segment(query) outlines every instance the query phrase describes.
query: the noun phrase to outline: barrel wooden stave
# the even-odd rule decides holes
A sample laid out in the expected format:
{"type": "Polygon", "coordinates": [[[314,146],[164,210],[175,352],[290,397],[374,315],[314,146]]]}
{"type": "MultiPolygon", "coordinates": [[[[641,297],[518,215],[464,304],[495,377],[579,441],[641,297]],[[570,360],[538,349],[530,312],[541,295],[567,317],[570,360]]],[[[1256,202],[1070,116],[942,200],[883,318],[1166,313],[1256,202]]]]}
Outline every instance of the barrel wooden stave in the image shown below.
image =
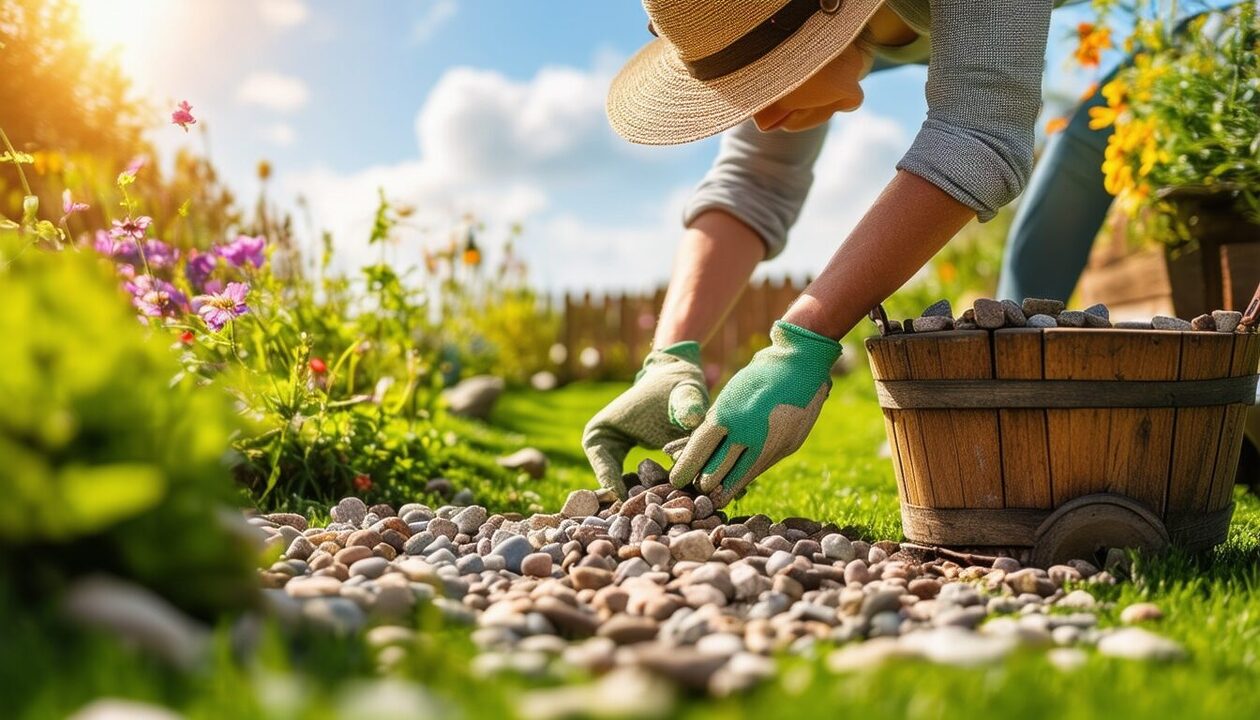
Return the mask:
{"type": "MultiPolygon", "coordinates": [[[[1002,510],[1044,514],[1077,498],[1115,493],[1135,500],[1174,527],[1193,526],[1196,549],[1224,541],[1246,405],[1227,406],[1167,408],[1047,408],[984,410],[884,409],[907,537],[914,541],[977,546],[994,544],[994,533],[966,527],[967,508],[990,525],[1002,510]],[[974,445],[981,438],[992,438],[992,444],[974,445]]],[[[1146,331],[1020,328],[995,331],[958,331],[920,335],[899,335],[867,340],[876,380],[982,379],[1201,380],[1254,375],[1260,362],[1260,335],[1146,331]]],[[[1006,546],[1029,546],[1033,537],[1009,537],[1006,546]]]]}

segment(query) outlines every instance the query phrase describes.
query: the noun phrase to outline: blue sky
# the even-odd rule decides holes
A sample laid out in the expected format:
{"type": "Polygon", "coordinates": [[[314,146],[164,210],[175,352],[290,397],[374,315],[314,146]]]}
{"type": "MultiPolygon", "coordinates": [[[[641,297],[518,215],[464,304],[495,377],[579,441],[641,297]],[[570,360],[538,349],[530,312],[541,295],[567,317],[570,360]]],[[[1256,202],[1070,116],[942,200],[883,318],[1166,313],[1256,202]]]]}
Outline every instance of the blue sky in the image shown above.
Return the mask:
{"type": "MultiPolygon", "coordinates": [[[[263,157],[276,167],[270,196],[289,207],[299,193],[309,201],[317,226],[334,230],[343,267],[360,262],[377,186],[383,186],[390,198],[417,207],[415,225],[389,253],[400,265],[418,262],[422,247],[446,243],[449,229],[470,212],[487,222],[491,254],[498,231],[516,220],[526,224],[521,247],[536,282],[548,288],[638,289],[665,280],[678,236],[680,206],[717,151],[713,140],[675,148],[639,148],[615,138],[601,114],[607,81],[623,61],[649,39],[643,9],[635,0],[548,0],[541,2],[478,0],[83,0],[89,32],[107,42],[113,34],[132,39],[121,55],[143,91],[161,104],[188,98],[208,132],[208,136],[159,125],[152,136],[166,151],[183,142],[205,147],[244,199],[258,191],[253,169],[263,157]]],[[[923,69],[914,67],[872,76],[864,84],[868,100],[860,112],[835,119],[810,200],[784,255],[764,267],[765,273],[807,273],[820,267],[889,177],[924,116],[923,69]]],[[[1090,81],[1087,74],[1065,71],[1069,37],[1083,10],[1072,8],[1056,12],[1046,86],[1049,97],[1071,98],[1090,81]]],[[[1062,112],[1062,100],[1050,103],[1048,114],[1062,112]]]]}

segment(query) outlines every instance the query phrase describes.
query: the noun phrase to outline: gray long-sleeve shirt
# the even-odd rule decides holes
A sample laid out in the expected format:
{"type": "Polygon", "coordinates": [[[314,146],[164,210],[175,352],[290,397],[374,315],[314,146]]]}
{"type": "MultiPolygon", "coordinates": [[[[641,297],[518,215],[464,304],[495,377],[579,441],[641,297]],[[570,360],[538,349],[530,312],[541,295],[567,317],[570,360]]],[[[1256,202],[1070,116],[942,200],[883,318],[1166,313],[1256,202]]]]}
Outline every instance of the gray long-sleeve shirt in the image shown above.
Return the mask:
{"type": "MultiPolygon", "coordinates": [[[[1022,191],[1032,171],[1035,122],[1041,108],[1041,84],[1051,8],[1063,0],[888,0],[887,5],[925,40],[902,48],[877,49],[877,54],[898,62],[915,62],[914,53],[930,52],[926,90],[928,113],[912,145],[896,167],[922,177],[976,212],[981,221],[987,221],[1022,191]]],[[[768,259],[781,253],[789,230],[797,218],[813,180],[812,168],[827,132],[827,125],[801,132],[760,132],[749,120],[724,135],[716,161],[690,199],[683,216],[686,225],[704,211],[720,207],[755,229],[768,247],[768,259]]]]}

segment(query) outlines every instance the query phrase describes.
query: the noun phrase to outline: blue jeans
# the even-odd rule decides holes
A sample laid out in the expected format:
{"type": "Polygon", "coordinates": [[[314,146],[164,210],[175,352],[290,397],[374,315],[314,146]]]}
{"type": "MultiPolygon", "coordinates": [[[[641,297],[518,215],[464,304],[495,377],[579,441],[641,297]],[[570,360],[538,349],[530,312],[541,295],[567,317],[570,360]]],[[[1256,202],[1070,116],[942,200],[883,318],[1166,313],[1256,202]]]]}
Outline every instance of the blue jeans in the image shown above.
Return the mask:
{"type": "Polygon", "coordinates": [[[1104,188],[1101,166],[1112,129],[1092,130],[1088,127],[1090,108],[1107,104],[1097,91],[1073,112],[1065,129],[1049,141],[1035,168],[1007,238],[996,296],[1001,299],[1047,298],[1067,301],[1087,262],[1093,242],[1104,220],[1113,198],[1104,188]]]}
{"type": "MultiPolygon", "coordinates": [[[[1015,217],[1006,243],[996,296],[1000,299],[1046,298],[1068,301],[1087,262],[1093,242],[1104,221],[1113,198],[1104,188],[1101,167],[1112,127],[1092,131],[1088,126],[1090,108],[1106,104],[1099,90],[1075,109],[1065,130],[1050,140],[1036,166],[1015,217]]],[[[1179,21],[1173,31],[1176,36],[1184,34],[1192,21],[1211,10],[1196,13],[1179,21]]],[[[1127,59],[1098,84],[1100,89],[1132,61],[1127,59]]],[[[1221,32],[1223,25],[1203,29],[1208,33],[1221,32]]]]}

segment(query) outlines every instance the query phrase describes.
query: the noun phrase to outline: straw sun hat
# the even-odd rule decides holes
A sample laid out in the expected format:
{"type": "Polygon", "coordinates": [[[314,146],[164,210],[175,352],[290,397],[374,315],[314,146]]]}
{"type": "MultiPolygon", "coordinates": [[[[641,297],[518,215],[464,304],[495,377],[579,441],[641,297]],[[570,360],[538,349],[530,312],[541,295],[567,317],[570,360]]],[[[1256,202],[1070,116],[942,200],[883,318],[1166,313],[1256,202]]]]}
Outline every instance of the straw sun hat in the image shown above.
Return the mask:
{"type": "Polygon", "coordinates": [[[631,142],[655,145],[679,144],[707,137],[732,127],[791,92],[819,69],[843,53],[884,0],[643,0],[653,34],[660,36],[631,58],[614,79],[607,100],[607,115],[616,132],[631,142]]]}

